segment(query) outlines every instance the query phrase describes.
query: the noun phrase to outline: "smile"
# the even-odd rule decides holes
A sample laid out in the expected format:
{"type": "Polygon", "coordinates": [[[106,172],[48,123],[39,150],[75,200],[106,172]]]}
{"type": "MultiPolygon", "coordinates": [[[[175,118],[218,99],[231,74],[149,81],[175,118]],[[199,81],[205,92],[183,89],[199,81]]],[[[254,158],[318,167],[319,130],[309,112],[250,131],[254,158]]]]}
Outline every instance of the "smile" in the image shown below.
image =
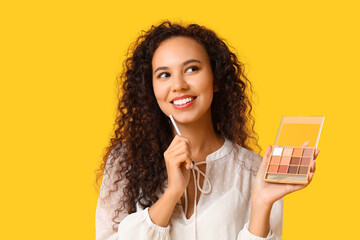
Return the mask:
{"type": "Polygon", "coordinates": [[[177,109],[182,109],[188,107],[194,103],[197,97],[188,97],[190,98],[185,98],[180,100],[176,100],[172,102],[173,107],[177,109]]]}
{"type": "Polygon", "coordinates": [[[196,98],[194,97],[191,97],[187,98],[179,100],[176,100],[172,103],[175,105],[180,106],[178,105],[183,105],[194,100],[196,98]]]}

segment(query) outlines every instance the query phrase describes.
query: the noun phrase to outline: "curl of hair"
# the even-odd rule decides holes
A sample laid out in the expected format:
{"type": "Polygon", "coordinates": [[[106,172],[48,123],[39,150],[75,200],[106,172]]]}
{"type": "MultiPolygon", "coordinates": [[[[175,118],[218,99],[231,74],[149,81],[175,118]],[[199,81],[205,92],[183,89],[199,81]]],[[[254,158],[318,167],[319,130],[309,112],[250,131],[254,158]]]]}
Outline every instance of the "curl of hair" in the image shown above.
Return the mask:
{"type": "Polygon", "coordinates": [[[163,154],[173,139],[170,119],[161,110],[158,105],[152,87],[152,56],[162,41],[177,36],[188,37],[194,39],[205,47],[210,60],[214,78],[214,82],[220,90],[214,93],[213,101],[211,106],[213,126],[216,133],[243,147],[252,150],[255,146],[260,152],[260,148],[257,143],[258,137],[254,130],[254,120],[251,114],[252,110],[252,103],[250,97],[252,90],[251,85],[244,73],[244,67],[224,41],[217,36],[213,31],[196,24],[184,26],[165,21],[160,24],[152,27],[147,31],[143,31],[141,35],[128,49],[127,58],[123,64],[123,71],[119,77],[119,90],[122,85],[118,100],[117,115],[115,125],[115,136],[111,138],[110,143],[107,148],[100,167],[97,172],[97,184],[101,181],[102,174],[109,174],[104,170],[107,163],[110,168],[115,168],[115,178],[112,183],[113,189],[110,193],[117,191],[123,191],[123,197],[119,202],[113,219],[115,231],[118,224],[115,220],[121,211],[127,211],[129,214],[135,212],[137,203],[144,207],[149,207],[159,199],[156,195],[157,190],[164,192],[164,183],[167,178],[167,174],[163,154]],[[127,181],[123,189],[118,189],[118,183],[126,179],[127,181]]]}

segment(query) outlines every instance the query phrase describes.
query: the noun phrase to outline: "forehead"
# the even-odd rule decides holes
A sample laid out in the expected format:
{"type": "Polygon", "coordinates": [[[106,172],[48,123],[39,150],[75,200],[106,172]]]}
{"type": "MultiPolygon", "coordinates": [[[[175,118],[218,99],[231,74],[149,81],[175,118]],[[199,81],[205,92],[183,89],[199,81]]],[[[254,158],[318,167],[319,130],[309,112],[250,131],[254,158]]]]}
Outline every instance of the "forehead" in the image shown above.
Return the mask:
{"type": "Polygon", "coordinates": [[[202,62],[208,62],[209,60],[207,53],[205,49],[202,44],[198,43],[197,41],[193,39],[188,37],[184,37],[180,36],[181,37],[174,37],[163,41],[159,46],[155,52],[153,56],[152,63],[153,67],[160,66],[169,66],[174,64],[178,64],[182,63],[187,60],[192,59],[196,59],[202,62]]]}

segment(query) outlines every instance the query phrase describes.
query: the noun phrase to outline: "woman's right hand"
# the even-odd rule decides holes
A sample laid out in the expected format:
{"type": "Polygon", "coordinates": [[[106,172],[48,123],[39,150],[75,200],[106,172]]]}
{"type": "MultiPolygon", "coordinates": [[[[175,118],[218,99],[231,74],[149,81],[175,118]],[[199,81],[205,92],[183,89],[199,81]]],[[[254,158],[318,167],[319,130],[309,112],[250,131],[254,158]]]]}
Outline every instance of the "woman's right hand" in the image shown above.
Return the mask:
{"type": "Polygon", "coordinates": [[[176,135],[168,148],[164,153],[164,157],[166,165],[167,172],[168,178],[168,191],[170,191],[174,194],[179,198],[181,197],[185,190],[188,185],[190,178],[190,167],[192,162],[191,155],[191,145],[190,140],[186,138],[178,135],[176,135]]]}

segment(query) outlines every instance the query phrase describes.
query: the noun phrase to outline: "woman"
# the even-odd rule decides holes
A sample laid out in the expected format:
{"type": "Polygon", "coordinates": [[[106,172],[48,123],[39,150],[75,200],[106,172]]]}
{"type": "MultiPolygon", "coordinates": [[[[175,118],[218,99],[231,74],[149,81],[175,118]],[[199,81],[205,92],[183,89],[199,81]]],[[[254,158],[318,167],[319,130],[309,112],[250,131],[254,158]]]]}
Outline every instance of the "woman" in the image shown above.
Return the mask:
{"type": "MultiPolygon", "coordinates": [[[[253,130],[254,121],[251,116],[250,83],[244,75],[243,66],[222,40],[212,31],[195,24],[184,26],[164,22],[143,33],[135,43],[124,65],[124,72],[121,76],[123,94],[119,100],[116,130],[99,171],[104,172],[96,214],[97,239],[281,239],[282,225],[282,197],[305,186],[301,185],[279,184],[265,183],[263,178],[271,147],[270,145],[262,159],[252,151],[252,146],[258,147],[256,135],[253,130]],[[172,114],[182,136],[178,135],[169,118],[172,114]]],[[[314,173],[315,161],[311,165],[310,182],[314,173]]]]}

